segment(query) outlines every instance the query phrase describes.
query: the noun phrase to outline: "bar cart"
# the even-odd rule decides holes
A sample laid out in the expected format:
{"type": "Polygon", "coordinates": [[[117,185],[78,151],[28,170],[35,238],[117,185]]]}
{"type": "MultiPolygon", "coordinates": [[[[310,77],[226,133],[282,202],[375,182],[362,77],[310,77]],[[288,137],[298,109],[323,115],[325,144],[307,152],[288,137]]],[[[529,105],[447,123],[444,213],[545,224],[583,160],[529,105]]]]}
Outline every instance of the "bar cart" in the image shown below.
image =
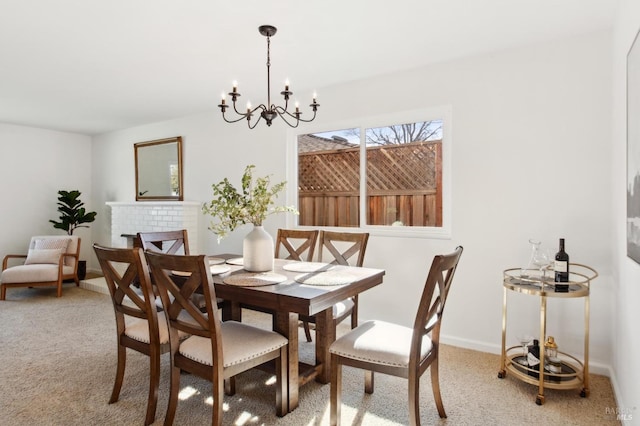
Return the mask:
{"type": "Polygon", "coordinates": [[[540,271],[515,268],[505,270],[503,274],[503,305],[501,362],[498,377],[503,378],[509,373],[520,380],[539,387],[535,403],[539,405],[544,403],[544,388],[564,390],[582,388],[580,393],[581,397],[587,397],[589,393],[589,370],[588,366],[589,350],[589,298],[591,281],[597,277],[598,273],[591,267],[571,262],[569,279],[568,286],[568,291],[556,291],[555,284],[552,278],[546,278],[536,273],[540,271]],[[558,351],[559,364],[553,370],[545,361],[545,352],[542,346],[546,339],[547,298],[584,298],[584,358],[582,362],[577,358],[567,353],[558,351]],[[540,362],[538,370],[529,367],[521,345],[506,348],[507,312],[507,297],[508,291],[512,291],[539,297],[540,301],[540,328],[539,332],[540,352],[540,362]]]}

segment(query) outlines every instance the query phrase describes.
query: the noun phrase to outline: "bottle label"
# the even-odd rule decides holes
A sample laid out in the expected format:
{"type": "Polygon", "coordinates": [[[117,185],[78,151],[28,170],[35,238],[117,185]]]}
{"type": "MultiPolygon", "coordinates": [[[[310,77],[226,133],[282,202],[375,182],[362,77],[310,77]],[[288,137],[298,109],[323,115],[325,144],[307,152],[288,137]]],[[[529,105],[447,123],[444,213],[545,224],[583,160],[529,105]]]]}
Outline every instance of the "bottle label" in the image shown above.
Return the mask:
{"type": "Polygon", "coordinates": [[[557,272],[565,273],[568,272],[568,262],[566,261],[558,261],[556,260],[554,264],[554,271],[557,272]]]}
{"type": "Polygon", "coordinates": [[[529,352],[527,355],[527,361],[529,366],[532,367],[536,366],[540,364],[540,361],[536,356],[529,352]]]}

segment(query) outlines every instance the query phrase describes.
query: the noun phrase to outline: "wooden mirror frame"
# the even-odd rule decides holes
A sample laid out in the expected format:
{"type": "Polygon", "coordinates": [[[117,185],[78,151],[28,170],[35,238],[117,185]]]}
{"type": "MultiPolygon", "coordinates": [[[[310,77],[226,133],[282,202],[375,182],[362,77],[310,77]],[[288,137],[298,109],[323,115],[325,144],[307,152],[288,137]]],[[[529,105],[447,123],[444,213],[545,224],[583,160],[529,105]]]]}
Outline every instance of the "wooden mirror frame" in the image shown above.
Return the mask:
{"type": "Polygon", "coordinates": [[[182,138],[178,136],[164,139],[134,143],[135,167],[135,181],[136,201],[183,201],[184,197],[183,190],[182,151],[182,138]],[[174,174],[170,170],[172,164],[177,165],[177,170],[174,174]],[[177,179],[172,189],[172,178],[177,179]],[[167,145],[175,145],[175,155],[172,147],[167,145]],[[154,189],[154,184],[158,184],[154,189]]]}

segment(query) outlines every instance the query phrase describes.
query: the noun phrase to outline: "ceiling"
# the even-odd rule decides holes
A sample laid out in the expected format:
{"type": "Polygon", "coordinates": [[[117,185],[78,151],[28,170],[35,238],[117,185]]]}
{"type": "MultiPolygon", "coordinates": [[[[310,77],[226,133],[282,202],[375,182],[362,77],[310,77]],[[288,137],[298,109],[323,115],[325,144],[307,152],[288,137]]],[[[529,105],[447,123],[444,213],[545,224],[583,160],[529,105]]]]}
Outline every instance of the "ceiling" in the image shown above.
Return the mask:
{"type": "Polygon", "coordinates": [[[266,23],[279,28],[271,40],[271,77],[274,102],[279,101],[284,79],[289,79],[294,96],[306,107],[313,91],[318,88],[318,102],[322,104],[322,87],[471,55],[610,28],[615,18],[618,0],[408,0],[392,2],[387,0],[257,1],[167,0],[0,0],[0,122],[86,134],[96,134],[213,110],[217,108],[222,91],[230,92],[232,80],[238,80],[243,108],[248,99],[255,105],[266,101],[266,40],[256,29],[266,23]]]}

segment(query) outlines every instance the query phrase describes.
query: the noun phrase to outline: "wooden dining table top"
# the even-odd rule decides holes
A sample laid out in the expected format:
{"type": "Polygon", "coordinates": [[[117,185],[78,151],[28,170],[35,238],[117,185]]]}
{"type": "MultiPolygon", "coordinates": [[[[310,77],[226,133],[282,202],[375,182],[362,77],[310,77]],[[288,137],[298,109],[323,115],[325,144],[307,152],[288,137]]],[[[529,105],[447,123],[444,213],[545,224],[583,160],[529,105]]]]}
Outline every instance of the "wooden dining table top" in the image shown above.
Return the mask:
{"type": "MultiPolygon", "coordinates": [[[[273,273],[285,276],[287,281],[277,284],[252,287],[248,287],[224,283],[224,279],[232,274],[247,273],[241,265],[229,265],[231,269],[226,273],[212,276],[216,289],[216,295],[222,299],[239,300],[243,303],[256,305],[266,309],[294,312],[301,315],[315,315],[320,312],[331,307],[335,304],[380,284],[385,273],[382,269],[336,265],[331,265],[332,271],[338,271],[343,270],[349,274],[351,283],[336,285],[320,285],[304,284],[295,280],[302,275],[312,275],[313,273],[298,272],[285,270],[283,266],[292,263],[300,263],[294,260],[275,259],[273,273]]],[[[233,259],[238,255],[228,254],[209,256],[214,258],[233,259]]]]}

